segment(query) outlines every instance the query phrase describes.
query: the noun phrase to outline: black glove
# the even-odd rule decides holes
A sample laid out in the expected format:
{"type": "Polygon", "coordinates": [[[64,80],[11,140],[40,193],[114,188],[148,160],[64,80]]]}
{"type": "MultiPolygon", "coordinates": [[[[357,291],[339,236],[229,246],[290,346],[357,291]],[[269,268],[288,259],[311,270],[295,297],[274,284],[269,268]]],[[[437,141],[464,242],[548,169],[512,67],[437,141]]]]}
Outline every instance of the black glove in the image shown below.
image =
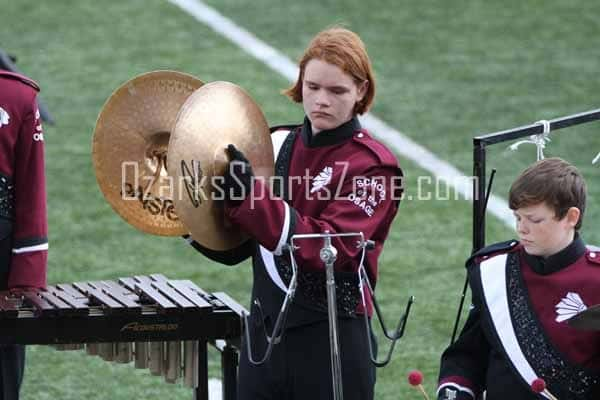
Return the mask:
{"type": "Polygon", "coordinates": [[[233,144],[229,144],[227,148],[227,152],[230,158],[230,161],[224,174],[224,179],[222,187],[224,193],[224,197],[226,201],[233,205],[239,205],[251,192],[254,175],[250,163],[243,153],[236,148],[233,144]]]}

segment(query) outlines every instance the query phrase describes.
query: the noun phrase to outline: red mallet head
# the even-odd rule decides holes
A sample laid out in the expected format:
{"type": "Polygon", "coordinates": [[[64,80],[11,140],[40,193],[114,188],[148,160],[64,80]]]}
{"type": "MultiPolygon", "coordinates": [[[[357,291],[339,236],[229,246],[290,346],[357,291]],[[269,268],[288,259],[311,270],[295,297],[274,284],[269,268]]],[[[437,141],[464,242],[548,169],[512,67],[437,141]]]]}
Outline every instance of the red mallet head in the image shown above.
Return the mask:
{"type": "Polygon", "coordinates": [[[429,398],[425,390],[421,384],[423,381],[423,374],[418,370],[414,370],[409,373],[408,378],[409,384],[417,388],[422,394],[425,400],[429,400],[429,398]]]}
{"type": "Polygon", "coordinates": [[[542,393],[546,389],[546,385],[545,381],[541,378],[536,378],[536,379],[532,381],[531,386],[532,390],[536,393],[542,393]]]}
{"type": "Polygon", "coordinates": [[[413,386],[415,386],[420,385],[423,381],[423,374],[418,370],[414,370],[409,373],[408,378],[409,383],[413,386]]]}

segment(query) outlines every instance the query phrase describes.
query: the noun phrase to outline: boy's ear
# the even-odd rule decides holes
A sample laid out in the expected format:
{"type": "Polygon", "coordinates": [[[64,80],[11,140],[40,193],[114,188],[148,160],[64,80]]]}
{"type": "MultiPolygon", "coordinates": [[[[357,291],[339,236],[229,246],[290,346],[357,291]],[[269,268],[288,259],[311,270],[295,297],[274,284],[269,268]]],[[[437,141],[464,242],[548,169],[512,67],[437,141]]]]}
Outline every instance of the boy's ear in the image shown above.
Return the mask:
{"type": "Polygon", "coordinates": [[[581,213],[579,209],[576,207],[570,207],[567,212],[566,217],[568,224],[574,227],[577,225],[581,213]]]}

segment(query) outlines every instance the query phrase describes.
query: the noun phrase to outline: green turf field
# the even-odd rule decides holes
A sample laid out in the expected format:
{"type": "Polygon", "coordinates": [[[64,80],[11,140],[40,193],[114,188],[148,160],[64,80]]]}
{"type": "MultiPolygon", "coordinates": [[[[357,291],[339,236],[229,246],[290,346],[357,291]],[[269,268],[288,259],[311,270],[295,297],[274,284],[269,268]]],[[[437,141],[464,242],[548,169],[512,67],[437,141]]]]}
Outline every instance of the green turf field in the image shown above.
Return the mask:
{"type": "MultiPolygon", "coordinates": [[[[96,118],[103,104],[114,89],[137,74],[158,69],[174,69],[193,74],[204,81],[229,80],[245,88],[260,105],[271,125],[301,121],[302,109],[279,94],[288,82],[166,0],[89,0],[17,1],[1,0],[0,5],[0,48],[18,56],[18,66],[43,86],[42,96],[58,124],[45,127],[50,235],[49,276],[50,283],[117,278],[137,274],[162,273],[172,278],[190,279],[208,291],[225,291],[244,305],[248,302],[251,276],[248,263],[232,268],[210,263],[178,239],[151,236],[135,230],[114,213],[98,189],[91,161],[91,140],[96,118]]],[[[597,78],[600,53],[594,50],[600,27],[597,19],[600,3],[580,0],[482,2],[318,0],[210,0],[206,2],[292,59],[297,59],[312,35],[333,23],[343,23],[363,36],[371,55],[379,84],[374,114],[468,174],[471,170],[473,136],[600,107],[600,82],[597,78]]],[[[448,342],[464,278],[462,265],[471,248],[471,206],[466,200],[406,200],[401,206],[381,260],[378,294],[388,321],[396,320],[410,295],[417,297],[404,339],[399,343],[391,364],[378,372],[377,399],[418,399],[422,397],[405,381],[408,371],[417,368],[425,373],[425,386],[433,397],[439,355],[448,342]]],[[[23,399],[189,399],[192,392],[127,366],[109,364],[78,352],[62,353],[40,346],[30,347],[23,399]]],[[[590,187],[590,201],[583,233],[588,242],[600,243],[600,231],[594,225],[600,215],[600,165],[591,166],[591,160],[600,150],[600,123],[593,123],[554,134],[545,154],[565,157],[582,169],[590,187]]],[[[505,198],[510,181],[535,157],[535,147],[525,145],[516,153],[508,153],[504,144],[493,147],[487,166],[499,169],[494,192],[505,198]]],[[[418,184],[420,176],[429,175],[410,161],[399,157],[407,178],[407,195],[436,189],[418,184]]],[[[512,238],[511,229],[491,217],[488,222],[488,242],[512,238]]],[[[216,354],[211,355],[211,375],[219,376],[216,354]]]]}

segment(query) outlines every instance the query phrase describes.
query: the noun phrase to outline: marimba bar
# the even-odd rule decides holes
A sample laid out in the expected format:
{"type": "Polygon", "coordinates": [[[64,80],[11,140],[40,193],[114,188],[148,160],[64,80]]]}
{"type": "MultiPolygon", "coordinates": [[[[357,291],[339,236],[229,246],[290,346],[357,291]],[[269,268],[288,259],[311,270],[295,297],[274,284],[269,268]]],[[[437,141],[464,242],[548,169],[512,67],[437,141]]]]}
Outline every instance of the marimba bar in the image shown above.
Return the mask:
{"type": "Polygon", "coordinates": [[[224,293],[207,293],[189,280],[168,280],[164,275],[137,276],[111,281],[79,282],[49,286],[44,290],[0,291],[0,344],[53,345],[63,350],[86,349],[87,354],[100,356],[103,360],[124,363],[133,362],[136,368],[148,368],[153,375],[162,375],[167,382],[174,383],[183,377],[183,383],[194,389],[194,399],[208,399],[207,343],[213,343],[221,352],[224,400],[236,399],[237,365],[243,307],[224,293]]]}

